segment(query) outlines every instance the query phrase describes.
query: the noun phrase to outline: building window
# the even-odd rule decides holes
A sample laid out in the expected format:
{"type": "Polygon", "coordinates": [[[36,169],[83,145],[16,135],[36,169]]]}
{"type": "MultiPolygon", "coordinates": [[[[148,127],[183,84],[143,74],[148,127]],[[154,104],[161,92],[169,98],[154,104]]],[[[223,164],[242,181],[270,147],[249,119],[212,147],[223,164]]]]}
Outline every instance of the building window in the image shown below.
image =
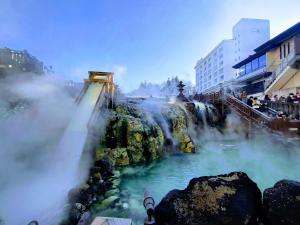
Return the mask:
{"type": "Polygon", "coordinates": [[[244,65],[240,67],[239,70],[239,75],[242,75],[240,76],[245,75],[245,65],[244,65]]]}
{"type": "Polygon", "coordinates": [[[258,58],[257,58],[253,60],[252,60],[251,64],[252,70],[253,71],[257,69],[258,69],[259,65],[258,64],[258,58]]]}
{"type": "Polygon", "coordinates": [[[224,79],[224,75],[221,75],[220,78],[220,80],[223,80],[224,79]]]}
{"type": "Polygon", "coordinates": [[[282,59],[282,46],[280,46],[280,59],[282,59]]]}
{"type": "Polygon", "coordinates": [[[287,46],[288,50],[288,56],[290,53],[290,43],[289,41],[287,46]]]}
{"type": "Polygon", "coordinates": [[[222,66],[223,65],[223,61],[220,61],[219,65],[222,66]]]}
{"type": "Polygon", "coordinates": [[[217,78],[213,81],[216,83],[217,83],[217,78]]]}
{"type": "Polygon", "coordinates": [[[283,48],[283,56],[285,59],[286,55],[286,45],[284,43],[283,48]]]}
{"type": "Polygon", "coordinates": [[[251,62],[250,62],[246,64],[246,74],[250,73],[251,71],[251,62]]]}
{"type": "Polygon", "coordinates": [[[259,57],[259,66],[260,68],[266,66],[266,55],[265,54],[259,57]]]}

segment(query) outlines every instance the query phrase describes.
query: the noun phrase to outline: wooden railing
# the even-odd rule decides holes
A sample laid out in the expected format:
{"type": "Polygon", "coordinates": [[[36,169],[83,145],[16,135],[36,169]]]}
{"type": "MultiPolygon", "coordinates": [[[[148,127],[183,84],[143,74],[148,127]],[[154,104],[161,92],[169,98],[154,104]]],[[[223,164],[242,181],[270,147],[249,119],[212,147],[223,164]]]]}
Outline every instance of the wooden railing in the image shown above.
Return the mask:
{"type": "Polygon", "coordinates": [[[300,103],[289,103],[277,101],[278,102],[269,102],[267,103],[269,107],[277,111],[280,111],[285,112],[290,115],[292,115],[292,117],[296,117],[300,112],[300,103]]]}
{"type": "Polygon", "coordinates": [[[261,125],[268,126],[269,126],[272,120],[272,118],[259,111],[254,109],[238,99],[230,95],[228,95],[226,94],[223,102],[227,105],[231,107],[241,115],[245,117],[246,119],[257,123],[261,125]]]}
{"type": "Polygon", "coordinates": [[[224,93],[218,92],[208,94],[199,96],[198,95],[197,100],[208,103],[214,104],[221,103],[226,105],[235,110],[238,114],[246,119],[259,125],[267,127],[273,130],[280,131],[287,131],[292,128],[300,130],[300,121],[296,120],[291,120],[288,118],[283,118],[271,117],[249,106],[243,102],[231,95],[224,93]]]}

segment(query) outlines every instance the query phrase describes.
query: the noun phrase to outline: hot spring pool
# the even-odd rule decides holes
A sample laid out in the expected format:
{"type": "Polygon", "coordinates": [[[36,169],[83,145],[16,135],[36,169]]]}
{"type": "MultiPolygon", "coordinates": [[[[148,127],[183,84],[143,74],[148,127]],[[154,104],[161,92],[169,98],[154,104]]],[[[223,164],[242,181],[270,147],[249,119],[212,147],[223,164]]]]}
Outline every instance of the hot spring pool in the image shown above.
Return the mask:
{"type": "Polygon", "coordinates": [[[211,129],[204,132],[209,135],[199,137],[199,146],[195,154],[171,154],[157,161],[146,166],[142,166],[128,167],[121,170],[121,182],[119,187],[119,191],[120,202],[113,208],[109,208],[102,211],[95,212],[95,215],[121,217],[129,217],[133,219],[135,224],[142,225],[146,214],[142,204],[144,191],[147,190],[154,198],[157,204],[171,189],[184,189],[193,177],[215,175],[227,173],[234,171],[242,171],[247,173],[250,178],[256,182],[262,191],[266,188],[273,186],[276,182],[282,179],[289,179],[300,180],[300,148],[299,142],[265,133],[264,131],[258,130],[254,132],[256,135],[247,140],[244,135],[236,134],[231,130],[221,134],[214,129],[211,129]]]}

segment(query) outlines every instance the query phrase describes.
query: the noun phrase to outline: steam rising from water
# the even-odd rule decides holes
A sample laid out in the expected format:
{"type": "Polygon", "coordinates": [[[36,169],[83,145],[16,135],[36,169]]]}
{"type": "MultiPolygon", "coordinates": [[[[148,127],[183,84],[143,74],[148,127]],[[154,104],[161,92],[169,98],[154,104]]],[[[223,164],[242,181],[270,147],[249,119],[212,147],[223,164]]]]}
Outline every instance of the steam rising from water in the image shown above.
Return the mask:
{"type": "MultiPolygon", "coordinates": [[[[74,101],[64,92],[63,85],[59,82],[50,77],[23,76],[23,74],[11,79],[5,80],[1,80],[1,85],[0,90],[6,90],[0,93],[0,104],[3,111],[11,112],[11,102],[21,98],[30,103],[29,106],[5,118],[0,118],[0,200],[0,218],[8,225],[16,225],[25,224],[34,219],[38,220],[42,224],[57,224],[61,218],[66,200],[67,193],[73,181],[61,170],[56,170],[57,161],[55,160],[60,152],[55,150],[58,142],[63,133],[64,129],[67,125],[74,109],[74,101]],[[27,79],[22,80],[22,76],[27,79]]],[[[67,165],[67,161],[63,162],[67,165]]]]}
{"type": "Polygon", "coordinates": [[[124,210],[128,216],[134,219],[135,224],[141,224],[146,215],[145,211],[142,205],[144,191],[147,190],[154,198],[157,204],[171,189],[184,189],[192,178],[196,177],[223,174],[235,171],[244,171],[256,182],[262,191],[266,188],[273,186],[276,182],[282,179],[287,179],[300,180],[300,156],[299,143],[290,141],[285,137],[279,137],[273,134],[268,133],[263,130],[252,128],[252,130],[235,115],[230,115],[227,119],[227,124],[225,129],[220,132],[216,128],[208,127],[198,134],[200,145],[195,154],[185,154],[167,155],[162,159],[146,166],[139,166],[126,168],[121,172],[122,176],[122,180],[120,190],[122,190],[121,201],[128,204],[128,209],[108,209],[98,214],[114,216],[124,215],[124,210]]]}

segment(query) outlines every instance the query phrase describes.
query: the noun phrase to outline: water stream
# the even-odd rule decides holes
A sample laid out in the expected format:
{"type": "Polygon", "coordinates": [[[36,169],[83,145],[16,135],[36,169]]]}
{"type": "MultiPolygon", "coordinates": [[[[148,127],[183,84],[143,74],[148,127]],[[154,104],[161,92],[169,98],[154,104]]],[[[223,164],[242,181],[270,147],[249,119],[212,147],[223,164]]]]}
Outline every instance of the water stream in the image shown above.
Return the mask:
{"type": "Polygon", "coordinates": [[[228,173],[232,171],[243,171],[247,173],[250,178],[254,180],[262,191],[266,188],[273,186],[276,182],[282,179],[289,179],[300,180],[300,154],[299,143],[266,132],[260,129],[252,130],[251,138],[245,134],[248,128],[241,125],[240,121],[235,121],[237,118],[228,118],[229,123],[226,129],[220,132],[213,128],[207,127],[204,133],[199,134],[199,145],[195,154],[183,154],[179,153],[165,156],[160,160],[145,166],[128,167],[121,170],[120,198],[120,204],[117,206],[96,213],[99,215],[105,216],[128,217],[133,218],[135,224],[142,224],[146,214],[142,204],[143,200],[143,194],[145,190],[149,191],[158,204],[161,199],[172,189],[183,189],[187,186],[189,181],[194,177],[214,175],[228,173]]]}

